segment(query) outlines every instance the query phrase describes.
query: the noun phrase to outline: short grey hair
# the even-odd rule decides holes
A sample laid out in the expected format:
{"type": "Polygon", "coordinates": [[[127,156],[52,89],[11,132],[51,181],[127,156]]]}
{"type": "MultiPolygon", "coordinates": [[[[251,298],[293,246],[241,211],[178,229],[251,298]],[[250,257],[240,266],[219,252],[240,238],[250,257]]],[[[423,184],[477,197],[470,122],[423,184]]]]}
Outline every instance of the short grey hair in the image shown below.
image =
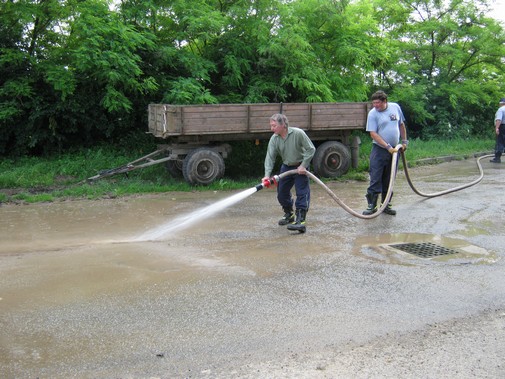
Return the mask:
{"type": "Polygon", "coordinates": [[[289,122],[287,117],[283,114],[278,113],[271,116],[270,119],[271,120],[275,121],[276,123],[280,125],[284,125],[286,128],[289,127],[289,122]]]}

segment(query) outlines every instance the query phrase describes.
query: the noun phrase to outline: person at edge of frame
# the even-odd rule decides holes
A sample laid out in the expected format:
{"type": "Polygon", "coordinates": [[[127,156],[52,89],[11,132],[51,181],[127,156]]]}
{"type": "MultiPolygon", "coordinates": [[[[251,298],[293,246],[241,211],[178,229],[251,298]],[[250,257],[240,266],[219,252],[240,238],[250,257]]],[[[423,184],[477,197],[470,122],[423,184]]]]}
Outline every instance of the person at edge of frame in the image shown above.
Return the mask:
{"type": "Polygon", "coordinates": [[[285,177],[280,180],[277,187],[277,199],[284,212],[284,216],[278,222],[279,225],[287,225],[287,229],[297,231],[303,234],[306,230],[306,216],[309,209],[310,201],[310,191],[309,178],[306,173],[315,152],[315,148],[312,142],[305,132],[299,128],[289,126],[288,118],[283,114],[273,114],[270,119],[270,126],[271,130],[274,134],[270,138],[264,163],[265,175],[262,181],[270,178],[277,156],[281,156],[282,164],[280,168],[280,174],[295,169],[297,170],[297,174],[285,177]],[[297,200],[294,203],[291,192],[294,185],[297,200]],[[296,213],[293,212],[293,203],[295,206],[296,213]]]}
{"type": "Polygon", "coordinates": [[[495,115],[495,133],[496,135],[495,154],[494,158],[489,162],[496,163],[501,163],[501,157],[504,151],[505,147],[505,98],[501,98],[499,102],[499,107],[495,115]]]}
{"type": "MultiPolygon", "coordinates": [[[[367,189],[366,197],[368,206],[363,215],[371,215],[377,211],[378,196],[381,195],[381,203],[385,201],[392,172],[391,167],[393,157],[393,153],[397,152],[396,146],[401,138],[403,152],[407,149],[408,142],[404,116],[401,107],[396,103],[388,102],[387,94],[383,91],[377,91],[371,97],[372,104],[373,108],[369,111],[367,119],[366,131],[370,133],[373,143],[370,155],[370,183],[367,189]]],[[[383,212],[390,215],[396,215],[396,211],[389,202],[383,212]]]]}

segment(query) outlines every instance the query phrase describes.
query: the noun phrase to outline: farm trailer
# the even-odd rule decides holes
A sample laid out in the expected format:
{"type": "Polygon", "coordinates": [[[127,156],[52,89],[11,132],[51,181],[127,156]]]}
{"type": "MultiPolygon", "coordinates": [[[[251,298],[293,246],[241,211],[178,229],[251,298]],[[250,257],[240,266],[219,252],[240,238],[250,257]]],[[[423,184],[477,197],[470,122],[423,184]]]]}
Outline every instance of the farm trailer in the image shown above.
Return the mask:
{"type": "Polygon", "coordinates": [[[246,140],[255,141],[268,140],[272,134],[269,124],[269,117],[276,113],[284,113],[288,117],[290,125],[303,129],[317,147],[312,162],[312,170],[318,177],[337,177],[346,173],[351,165],[357,166],[360,139],[351,137],[353,130],[364,130],[368,112],[371,108],[370,103],[292,103],[189,105],[150,104],[148,108],[148,133],[167,142],[158,146],[158,150],[123,166],[114,169],[101,171],[98,175],[87,179],[88,181],[161,163],[165,163],[168,172],[175,177],[183,177],[189,183],[195,185],[207,185],[223,177],[225,170],[225,160],[232,151],[229,142],[246,140]]]}

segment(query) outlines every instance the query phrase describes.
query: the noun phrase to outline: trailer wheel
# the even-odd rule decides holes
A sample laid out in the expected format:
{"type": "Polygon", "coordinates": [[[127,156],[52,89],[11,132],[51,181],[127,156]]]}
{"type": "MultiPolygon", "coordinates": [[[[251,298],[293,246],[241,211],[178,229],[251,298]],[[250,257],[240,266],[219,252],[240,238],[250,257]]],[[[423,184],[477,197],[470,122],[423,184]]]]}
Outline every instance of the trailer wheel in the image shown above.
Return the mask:
{"type": "Polygon", "coordinates": [[[176,160],[169,160],[165,162],[165,167],[168,173],[174,178],[179,178],[183,177],[182,169],[183,165],[183,161],[178,159],[176,160]]]}
{"type": "Polygon", "coordinates": [[[193,185],[199,184],[202,185],[209,185],[214,181],[223,177],[224,176],[225,166],[224,160],[222,156],[214,151],[207,148],[198,148],[198,149],[191,151],[186,157],[183,162],[183,176],[187,182],[193,185]]]}
{"type": "Polygon", "coordinates": [[[317,148],[312,161],[315,174],[321,177],[326,177],[335,178],[344,174],[349,170],[351,163],[351,155],[349,149],[342,143],[335,141],[328,141],[323,143],[317,148]]]}

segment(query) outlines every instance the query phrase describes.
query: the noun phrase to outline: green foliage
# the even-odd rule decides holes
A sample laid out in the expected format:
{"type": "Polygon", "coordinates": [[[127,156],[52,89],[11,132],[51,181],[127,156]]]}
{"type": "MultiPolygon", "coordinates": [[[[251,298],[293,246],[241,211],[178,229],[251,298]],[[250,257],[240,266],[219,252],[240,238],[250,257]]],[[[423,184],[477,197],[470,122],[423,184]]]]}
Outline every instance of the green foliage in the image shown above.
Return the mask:
{"type": "Polygon", "coordinates": [[[485,8],[488,1],[388,0],[299,0],[225,1],[195,0],[121,0],[112,10],[108,0],[68,1],[52,0],[21,0],[0,2],[0,156],[11,157],[52,155],[108,143],[121,148],[129,138],[147,129],[147,104],[160,102],[172,104],[364,101],[377,89],[385,89],[391,100],[400,103],[406,115],[410,135],[424,139],[485,137],[499,98],[503,97],[505,38],[503,26],[486,16],[485,8]]]}
{"type": "Polygon", "coordinates": [[[39,2],[28,1],[1,3],[7,12],[0,12],[0,24],[12,24],[19,20],[21,27],[3,38],[0,47],[0,105],[0,154],[11,155],[38,154],[64,150],[77,146],[90,145],[121,134],[129,117],[123,114],[132,112],[137,94],[145,94],[157,89],[157,83],[150,77],[145,77],[140,67],[142,62],[139,52],[154,48],[153,36],[148,33],[139,33],[132,26],[119,22],[118,15],[110,12],[106,1],[94,0],[83,2],[68,2],[63,5],[58,1],[49,1],[39,2]]]}
{"type": "Polygon", "coordinates": [[[206,88],[203,84],[192,78],[182,78],[182,77],[166,85],[167,89],[162,100],[162,103],[175,104],[207,104],[218,103],[217,99],[211,95],[210,90],[206,88]]]}
{"type": "Polygon", "coordinates": [[[264,174],[264,161],[266,153],[267,141],[259,141],[258,146],[252,141],[237,141],[230,143],[232,149],[232,153],[226,161],[226,175],[234,178],[253,177],[262,178],[264,174]]]}
{"type": "Polygon", "coordinates": [[[380,73],[380,77],[369,77],[375,86],[387,89],[395,100],[402,104],[413,134],[426,139],[436,138],[459,137],[464,138],[487,133],[484,126],[492,121],[493,108],[500,97],[500,85],[492,78],[496,75],[503,77],[503,65],[502,58],[505,54],[505,34],[503,29],[496,21],[486,17],[482,6],[472,1],[457,1],[443,2],[435,0],[426,0],[411,2],[393,2],[378,0],[378,20],[387,26],[385,35],[391,42],[392,54],[375,69],[380,73]]]}

